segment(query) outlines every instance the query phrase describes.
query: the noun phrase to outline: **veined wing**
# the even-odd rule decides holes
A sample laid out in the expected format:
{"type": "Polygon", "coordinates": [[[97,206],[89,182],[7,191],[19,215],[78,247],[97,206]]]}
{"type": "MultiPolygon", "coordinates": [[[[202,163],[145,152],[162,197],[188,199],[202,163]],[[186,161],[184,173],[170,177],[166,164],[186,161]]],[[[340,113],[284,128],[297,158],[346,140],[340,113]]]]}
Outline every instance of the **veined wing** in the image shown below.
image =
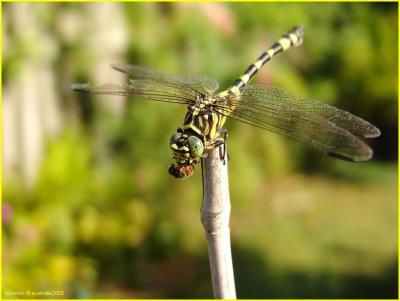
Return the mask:
{"type": "Polygon", "coordinates": [[[215,110],[221,114],[261,128],[269,130],[297,140],[329,155],[352,161],[363,161],[372,158],[372,151],[359,137],[374,137],[379,136],[379,130],[368,122],[347,112],[322,103],[306,100],[281,89],[256,85],[248,85],[239,97],[231,96],[216,102],[215,110]]]}
{"type": "Polygon", "coordinates": [[[217,90],[219,86],[218,82],[214,79],[210,77],[206,76],[194,75],[176,75],[170,74],[147,67],[135,65],[121,64],[113,64],[112,67],[113,68],[128,75],[133,79],[149,79],[161,81],[178,84],[182,84],[190,87],[197,92],[199,92],[202,94],[210,94],[217,90]]]}
{"type": "Polygon", "coordinates": [[[110,83],[102,85],[96,85],[94,86],[89,83],[85,84],[76,84],[72,85],[72,89],[76,91],[97,94],[128,96],[135,98],[140,99],[173,103],[187,104],[192,101],[196,95],[190,94],[194,91],[188,91],[171,83],[164,82],[160,82],[153,80],[132,80],[126,85],[122,86],[110,83]]]}
{"type": "Polygon", "coordinates": [[[289,92],[283,89],[275,87],[258,85],[250,85],[245,88],[239,101],[244,104],[252,106],[257,106],[268,108],[270,107],[279,108],[287,106],[294,107],[301,111],[320,116],[332,122],[337,126],[347,130],[357,136],[364,138],[372,138],[380,136],[380,130],[370,123],[348,112],[323,103],[313,101],[289,92]]]}

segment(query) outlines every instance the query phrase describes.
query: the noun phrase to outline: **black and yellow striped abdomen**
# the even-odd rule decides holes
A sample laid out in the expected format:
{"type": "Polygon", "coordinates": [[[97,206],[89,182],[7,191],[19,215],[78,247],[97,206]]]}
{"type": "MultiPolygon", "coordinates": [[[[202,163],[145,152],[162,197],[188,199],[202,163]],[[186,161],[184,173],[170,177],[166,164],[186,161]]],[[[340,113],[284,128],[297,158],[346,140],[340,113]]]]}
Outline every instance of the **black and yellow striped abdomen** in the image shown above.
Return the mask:
{"type": "Polygon", "coordinates": [[[302,26],[297,26],[290,30],[275,43],[267,50],[261,54],[257,60],[247,68],[243,74],[238,78],[230,88],[224,91],[219,94],[220,97],[224,97],[230,94],[238,96],[247,84],[261,68],[261,67],[273,57],[278,54],[291,48],[301,45],[303,41],[304,30],[302,26]]]}

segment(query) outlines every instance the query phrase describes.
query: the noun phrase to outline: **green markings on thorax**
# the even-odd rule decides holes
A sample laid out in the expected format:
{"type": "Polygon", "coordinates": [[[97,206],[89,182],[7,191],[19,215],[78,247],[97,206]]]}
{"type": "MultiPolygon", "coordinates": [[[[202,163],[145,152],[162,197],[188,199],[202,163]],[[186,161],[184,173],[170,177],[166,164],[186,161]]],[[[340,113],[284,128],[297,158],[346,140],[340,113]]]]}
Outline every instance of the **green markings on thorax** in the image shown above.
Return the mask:
{"type": "Polygon", "coordinates": [[[199,136],[203,141],[206,144],[211,141],[218,137],[219,133],[219,129],[222,128],[225,118],[206,106],[212,106],[215,101],[215,97],[212,96],[200,101],[200,103],[192,106],[190,106],[185,118],[183,126],[183,130],[190,130],[199,136]]]}

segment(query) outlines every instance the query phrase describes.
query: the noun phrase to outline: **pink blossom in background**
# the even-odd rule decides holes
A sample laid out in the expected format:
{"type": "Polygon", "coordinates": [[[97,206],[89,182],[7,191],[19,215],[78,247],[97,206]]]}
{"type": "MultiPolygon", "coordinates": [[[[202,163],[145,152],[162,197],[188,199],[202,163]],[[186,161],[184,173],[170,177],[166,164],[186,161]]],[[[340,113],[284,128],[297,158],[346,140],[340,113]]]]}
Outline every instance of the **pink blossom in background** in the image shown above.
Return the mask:
{"type": "Polygon", "coordinates": [[[201,6],[203,13],[208,21],[219,31],[226,36],[231,36],[235,32],[236,28],[235,20],[233,15],[226,5],[222,3],[210,2],[205,3],[201,3],[201,6]]]}
{"type": "Polygon", "coordinates": [[[2,222],[4,225],[9,223],[11,220],[13,216],[13,210],[10,204],[6,202],[3,202],[2,207],[2,222]]]}

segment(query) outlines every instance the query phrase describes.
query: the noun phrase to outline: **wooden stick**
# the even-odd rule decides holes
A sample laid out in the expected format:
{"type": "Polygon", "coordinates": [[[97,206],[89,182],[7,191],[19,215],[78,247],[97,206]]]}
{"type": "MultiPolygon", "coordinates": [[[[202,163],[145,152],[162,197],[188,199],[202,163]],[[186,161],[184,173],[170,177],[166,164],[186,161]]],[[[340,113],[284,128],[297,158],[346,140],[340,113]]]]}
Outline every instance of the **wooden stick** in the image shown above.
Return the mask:
{"type": "Polygon", "coordinates": [[[230,202],[228,177],[227,158],[226,151],[221,155],[222,149],[219,147],[208,153],[208,157],[202,160],[203,176],[203,201],[201,209],[201,220],[205,231],[208,247],[213,289],[215,299],[236,299],[230,240],[230,230],[229,226],[230,212],[231,207],[230,202]]]}

